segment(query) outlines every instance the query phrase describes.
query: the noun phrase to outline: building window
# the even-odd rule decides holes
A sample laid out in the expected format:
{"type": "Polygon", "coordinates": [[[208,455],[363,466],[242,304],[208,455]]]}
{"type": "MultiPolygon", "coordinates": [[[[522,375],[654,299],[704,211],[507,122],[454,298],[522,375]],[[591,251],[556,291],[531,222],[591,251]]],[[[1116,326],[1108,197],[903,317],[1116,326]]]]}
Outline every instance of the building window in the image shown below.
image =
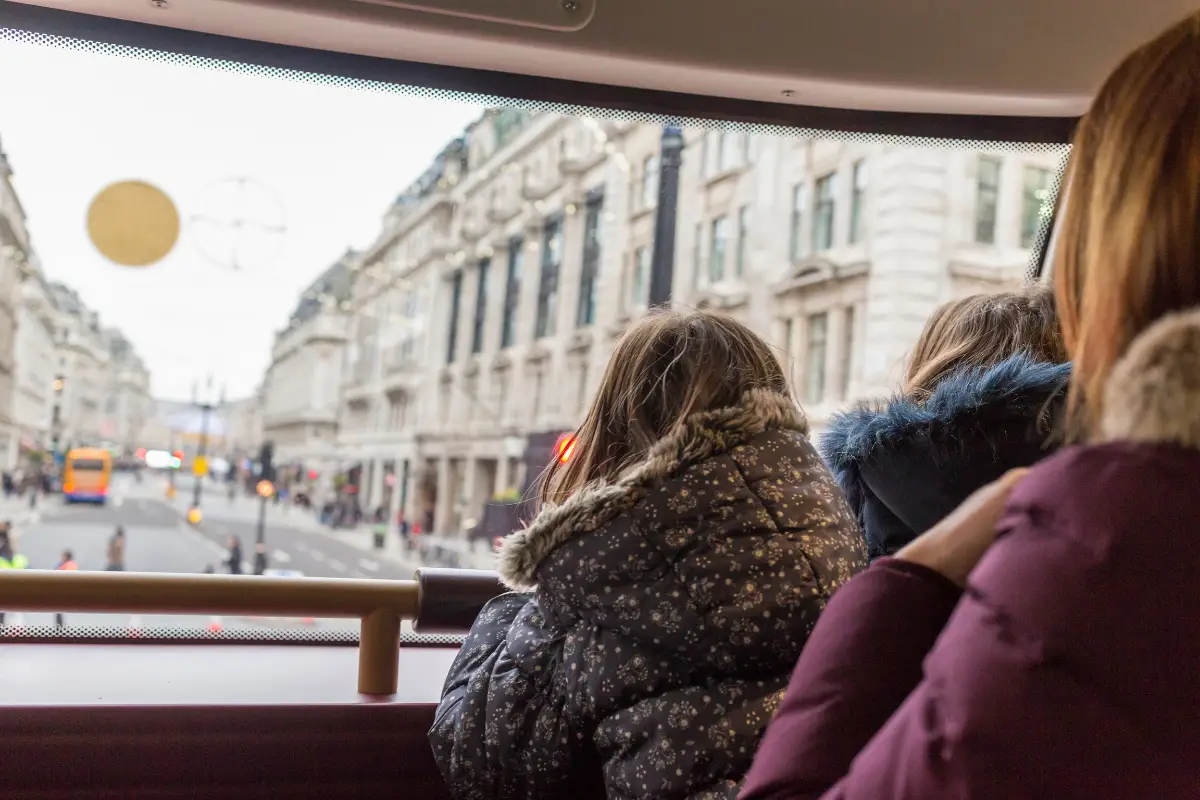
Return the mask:
{"type": "Polygon", "coordinates": [[[743,277],[748,257],[750,231],[751,209],[749,205],[741,207],[738,212],[738,224],[735,268],[737,277],[743,277]]]}
{"type": "Polygon", "coordinates": [[[843,325],[843,335],[841,359],[841,396],[843,400],[849,398],[853,366],[856,316],[854,306],[848,306],[844,308],[843,325]]]}
{"type": "Polygon", "coordinates": [[[630,294],[630,308],[645,308],[648,300],[648,289],[651,261],[651,252],[649,246],[636,247],[632,269],[632,276],[630,294]]]}
{"type": "Polygon", "coordinates": [[[975,242],[992,245],[995,241],[999,186],[1002,162],[998,157],[982,156],[978,159],[975,216],[975,242]]]}
{"type": "Polygon", "coordinates": [[[558,293],[558,281],[562,257],[562,219],[557,217],[546,221],[543,234],[542,258],[535,331],[535,338],[540,339],[555,334],[558,293]]]}
{"type": "Polygon", "coordinates": [[[815,185],[815,203],[813,225],[813,249],[817,252],[828,250],[833,246],[834,234],[835,199],[834,194],[834,173],[818,179],[815,185]]]}
{"type": "Polygon", "coordinates": [[[792,209],[789,237],[789,254],[792,261],[798,261],[804,256],[805,252],[804,248],[803,221],[806,209],[806,194],[804,184],[798,184],[793,188],[792,209]]]}
{"type": "Polygon", "coordinates": [[[712,220],[711,227],[708,280],[713,283],[721,281],[724,276],[725,263],[728,235],[728,221],[724,215],[712,220]]]}
{"type": "Polygon", "coordinates": [[[724,172],[738,166],[739,157],[742,152],[739,146],[740,135],[734,132],[720,131],[720,146],[718,171],[724,172]]]}
{"type": "Polygon", "coordinates": [[[446,364],[452,364],[456,359],[457,332],[459,320],[459,311],[463,279],[463,273],[460,269],[453,274],[451,288],[451,305],[448,326],[446,364]]]}
{"type": "Polygon", "coordinates": [[[865,199],[868,180],[868,172],[866,160],[859,160],[854,163],[853,168],[850,229],[849,234],[849,240],[851,244],[861,242],[864,234],[863,225],[865,199]]]}
{"type": "Polygon", "coordinates": [[[1048,169],[1037,167],[1026,167],[1024,173],[1024,185],[1021,234],[1021,246],[1026,249],[1032,246],[1041,227],[1042,219],[1050,214],[1049,194],[1050,173],[1048,169]]]}
{"type": "Polygon", "coordinates": [[[659,155],[651,155],[644,158],[641,179],[641,209],[651,208],[656,205],[659,185],[660,169],[659,155]]]}
{"type": "Polygon", "coordinates": [[[706,177],[711,177],[716,175],[720,170],[720,142],[721,132],[717,131],[707,131],[704,138],[704,173],[706,177]]]}
{"type": "Polygon", "coordinates": [[[693,245],[693,281],[694,285],[699,285],[701,278],[702,255],[703,223],[697,223],[695,227],[693,245]]]}
{"type": "Polygon", "coordinates": [[[518,237],[509,241],[506,279],[501,337],[501,348],[509,348],[515,344],[516,322],[516,316],[519,302],[524,243],[522,239],[518,237]]]}
{"type": "Polygon", "coordinates": [[[804,382],[804,402],[811,404],[818,404],[823,401],[825,390],[825,373],[827,353],[828,314],[823,312],[808,316],[804,382]]]}
{"type": "Polygon", "coordinates": [[[598,194],[589,198],[586,208],[584,242],[576,323],[577,327],[585,327],[594,323],[595,313],[595,299],[600,258],[600,224],[603,201],[603,196],[598,194]]]}
{"type": "Polygon", "coordinates": [[[487,297],[487,286],[491,263],[490,259],[482,259],[477,266],[477,280],[471,350],[472,354],[477,354],[482,352],[484,346],[487,297]]]}

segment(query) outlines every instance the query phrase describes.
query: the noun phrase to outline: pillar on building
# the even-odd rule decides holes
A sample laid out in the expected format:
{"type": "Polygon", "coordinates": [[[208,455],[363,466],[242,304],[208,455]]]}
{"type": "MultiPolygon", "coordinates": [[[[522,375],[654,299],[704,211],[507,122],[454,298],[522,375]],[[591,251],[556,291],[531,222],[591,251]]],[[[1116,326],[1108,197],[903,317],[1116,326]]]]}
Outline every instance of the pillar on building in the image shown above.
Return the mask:
{"type": "MultiPolygon", "coordinates": [[[[406,478],[407,469],[401,468],[395,470],[393,474],[394,481],[390,494],[390,499],[388,513],[388,521],[389,529],[396,529],[399,515],[402,505],[402,496],[406,490],[404,483],[406,478]]],[[[403,463],[407,466],[407,460],[403,463]]]]}
{"type": "Polygon", "coordinates": [[[418,491],[421,471],[419,459],[404,459],[401,471],[401,507],[404,512],[404,517],[410,527],[420,522],[417,512],[418,491]]]}
{"type": "Polygon", "coordinates": [[[367,506],[363,511],[370,513],[382,502],[384,477],[384,462],[380,459],[375,459],[370,462],[371,468],[369,489],[367,506]]]}
{"type": "Polygon", "coordinates": [[[462,509],[462,516],[458,533],[463,533],[468,519],[474,519],[478,524],[478,516],[482,509],[482,503],[477,503],[476,492],[481,483],[478,478],[480,463],[479,459],[471,457],[463,460],[464,479],[460,494],[461,498],[460,505],[462,509]]]}
{"type": "Polygon", "coordinates": [[[452,485],[451,464],[451,459],[445,455],[437,459],[437,483],[436,488],[437,496],[436,501],[433,533],[444,536],[450,528],[453,517],[454,494],[452,485]]]}

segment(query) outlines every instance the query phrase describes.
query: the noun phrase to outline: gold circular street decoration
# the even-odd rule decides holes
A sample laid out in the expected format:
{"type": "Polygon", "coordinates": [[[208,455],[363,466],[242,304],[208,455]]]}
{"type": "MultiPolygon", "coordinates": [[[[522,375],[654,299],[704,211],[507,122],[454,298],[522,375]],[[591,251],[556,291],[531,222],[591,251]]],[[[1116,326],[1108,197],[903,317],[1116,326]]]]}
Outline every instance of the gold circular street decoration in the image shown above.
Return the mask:
{"type": "Polygon", "coordinates": [[[180,229],[180,217],[172,200],[157,187],[143,181],[124,181],[109,185],[94,198],[89,208],[87,218],[88,234],[97,250],[111,261],[122,266],[141,267],[152,265],[169,254],[178,240],[180,229]]]}

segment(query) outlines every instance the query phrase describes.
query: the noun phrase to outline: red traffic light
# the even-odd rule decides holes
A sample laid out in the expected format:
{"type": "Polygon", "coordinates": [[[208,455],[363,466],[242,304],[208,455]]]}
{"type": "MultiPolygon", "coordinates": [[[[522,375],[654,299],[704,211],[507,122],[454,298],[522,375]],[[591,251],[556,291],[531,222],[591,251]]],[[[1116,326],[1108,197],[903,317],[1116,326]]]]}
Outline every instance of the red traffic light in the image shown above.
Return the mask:
{"type": "Polygon", "coordinates": [[[562,464],[568,462],[573,455],[577,443],[576,436],[572,433],[568,433],[560,436],[555,445],[555,455],[562,464]]]}
{"type": "Polygon", "coordinates": [[[308,470],[307,476],[310,481],[316,481],[319,476],[318,472],[315,470],[308,470]]]}

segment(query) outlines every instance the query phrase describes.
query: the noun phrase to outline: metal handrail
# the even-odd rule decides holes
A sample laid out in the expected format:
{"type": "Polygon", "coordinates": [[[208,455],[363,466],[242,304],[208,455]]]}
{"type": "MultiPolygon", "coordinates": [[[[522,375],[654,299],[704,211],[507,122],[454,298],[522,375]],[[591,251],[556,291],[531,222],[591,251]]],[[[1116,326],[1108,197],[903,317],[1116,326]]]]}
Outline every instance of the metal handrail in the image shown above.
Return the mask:
{"type": "Polygon", "coordinates": [[[214,575],[187,575],[152,573],[71,572],[31,570],[5,570],[0,573],[0,609],[7,611],[206,614],[216,612],[233,615],[360,618],[361,624],[358,689],[364,695],[391,695],[397,692],[401,619],[415,620],[421,607],[418,581],[402,581],[214,575]]]}

